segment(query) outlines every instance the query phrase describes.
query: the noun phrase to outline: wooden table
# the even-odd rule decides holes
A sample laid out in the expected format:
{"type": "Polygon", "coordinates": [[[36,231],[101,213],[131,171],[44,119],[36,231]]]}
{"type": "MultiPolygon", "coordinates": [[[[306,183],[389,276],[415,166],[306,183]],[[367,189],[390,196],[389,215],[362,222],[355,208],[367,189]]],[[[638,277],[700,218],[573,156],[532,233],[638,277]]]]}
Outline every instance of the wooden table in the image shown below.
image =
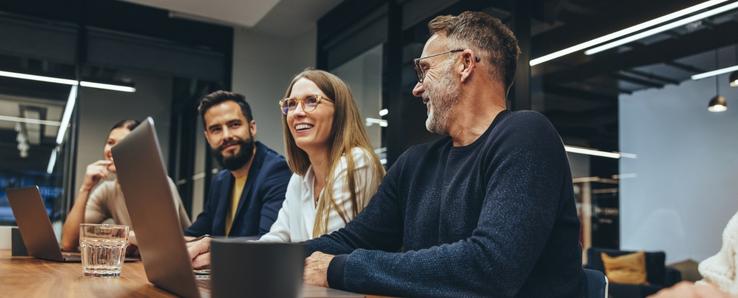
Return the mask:
{"type": "MultiPolygon", "coordinates": [[[[61,263],[42,260],[29,257],[11,257],[9,250],[0,250],[0,297],[173,297],[173,295],[150,284],[147,280],[142,262],[125,263],[120,278],[99,278],[82,276],[81,263],[61,263]]],[[[303,297],[332,297],[351,298],[368,296],[336,290],[305,285],[303,289],[303,297]]],[[[199,287],[202,297],[210,297],[210,288],[206,285],[199,287]]]]}

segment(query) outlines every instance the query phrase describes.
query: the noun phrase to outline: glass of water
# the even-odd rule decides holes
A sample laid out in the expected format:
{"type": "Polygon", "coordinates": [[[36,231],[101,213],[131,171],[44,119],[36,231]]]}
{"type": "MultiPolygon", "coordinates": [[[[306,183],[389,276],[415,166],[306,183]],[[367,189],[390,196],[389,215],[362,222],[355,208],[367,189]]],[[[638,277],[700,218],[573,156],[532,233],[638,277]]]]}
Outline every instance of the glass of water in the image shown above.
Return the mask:
{"type": "Polygon", "coordinates": [[[96,224],[80,224],[80,246],[84,276],[116,277],[120,276],[122,265],[124,261],[126,248],[128,243],[128,237],[129,227],[124,225],[96,224]]]}

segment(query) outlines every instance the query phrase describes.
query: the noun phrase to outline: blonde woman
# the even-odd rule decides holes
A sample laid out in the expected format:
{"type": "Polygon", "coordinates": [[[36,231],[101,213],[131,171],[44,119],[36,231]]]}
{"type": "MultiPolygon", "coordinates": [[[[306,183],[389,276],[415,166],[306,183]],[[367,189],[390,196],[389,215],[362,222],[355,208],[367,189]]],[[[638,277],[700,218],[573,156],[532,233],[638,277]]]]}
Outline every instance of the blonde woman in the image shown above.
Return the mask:
{"type": "Polygon", "coordinates": [[[325,71],[308,69],[295,76],[288,87],[280,104],[283,115],[283,132],[289,166],[294,173],[288,185],[285,200],[275,223],[259,241],[282,242],[298,242],[308,240],[339,229],[355,217],[368,203],[384,175],[384,169],[372,149],[359,112],[348,87],[341,79],[325,71]]]}

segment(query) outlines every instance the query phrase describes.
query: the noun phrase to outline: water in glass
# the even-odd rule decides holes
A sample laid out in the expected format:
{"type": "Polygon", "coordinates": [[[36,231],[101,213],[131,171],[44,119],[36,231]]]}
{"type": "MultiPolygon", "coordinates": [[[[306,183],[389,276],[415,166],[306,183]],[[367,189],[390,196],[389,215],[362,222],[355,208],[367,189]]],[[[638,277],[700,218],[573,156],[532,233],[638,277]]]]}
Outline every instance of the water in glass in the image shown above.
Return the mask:
{"type": "Polygon", "coordinates": [[[116,277],[120,275],[123,262],[128,241],[128,226],[120,225],[96,224],[82,224],[80,227],[80,246],[82,258],[83,271],[84,275],[89,276],[116,277]]]}

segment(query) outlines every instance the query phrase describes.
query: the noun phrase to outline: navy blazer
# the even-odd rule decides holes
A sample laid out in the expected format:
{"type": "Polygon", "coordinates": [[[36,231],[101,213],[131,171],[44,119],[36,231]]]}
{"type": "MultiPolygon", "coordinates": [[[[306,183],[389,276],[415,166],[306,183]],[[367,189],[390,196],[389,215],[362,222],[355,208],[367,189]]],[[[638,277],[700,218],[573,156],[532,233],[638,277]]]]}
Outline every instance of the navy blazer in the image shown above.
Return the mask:
{"type": "MultiPolygon", "coordinates": [[[[256,152],[238,206],[230,232],[228,236],[259,236],[268,232],[276,219],[284,199],[287,186],[292,174],[284,158],[276,152],[257,141],[256,144],[256,152]]],[[[225,236],[225,219],[231,205],[231,195],[235,177],[227,170],[221,170],[212,180],[203,211],[192,225],[183,232],[188,236],[200,236],[206,234],[217,236],[225,236]]]]}

